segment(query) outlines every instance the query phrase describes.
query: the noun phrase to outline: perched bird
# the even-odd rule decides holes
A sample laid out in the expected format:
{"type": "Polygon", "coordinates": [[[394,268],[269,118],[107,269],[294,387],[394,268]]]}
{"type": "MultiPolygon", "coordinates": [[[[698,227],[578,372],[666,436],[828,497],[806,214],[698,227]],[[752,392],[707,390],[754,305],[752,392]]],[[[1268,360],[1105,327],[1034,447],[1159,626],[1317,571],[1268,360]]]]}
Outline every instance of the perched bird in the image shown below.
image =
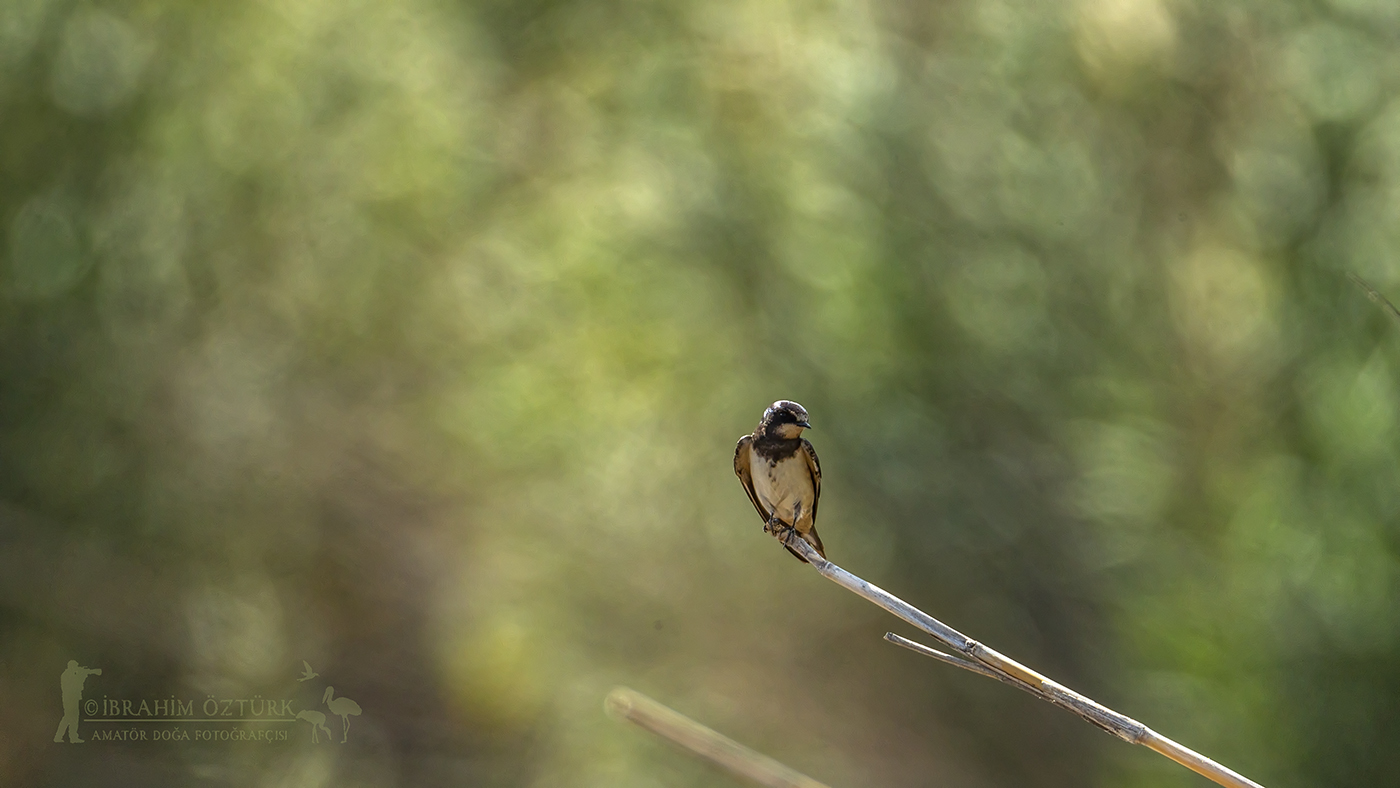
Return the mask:
{"type": "MultiPolygon", "coordinates": [[[[765,523],[764,531],[783,538],[786,530],[793,529],[825,559],[824,548],[814,526],[821,486],[821,471],[816,453],[810,442],[801,437],[802,430],[810,428],[807,411],[797,402],[779,400],[767,408],[760,423],[752,434],[739,439],[734,455],[734,468],[750,499],[765,523]]],[[[797,552],[788,547],[789,552],[805,562],[797,552]]]]}

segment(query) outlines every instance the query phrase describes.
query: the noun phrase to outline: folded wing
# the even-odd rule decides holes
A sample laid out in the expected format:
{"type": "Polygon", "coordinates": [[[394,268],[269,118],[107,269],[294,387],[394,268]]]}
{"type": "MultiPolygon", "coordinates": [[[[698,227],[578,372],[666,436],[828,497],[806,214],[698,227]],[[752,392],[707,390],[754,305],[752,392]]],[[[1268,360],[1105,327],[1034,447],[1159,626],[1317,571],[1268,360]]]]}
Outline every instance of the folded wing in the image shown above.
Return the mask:
{"type": "Polygon", "coordinates": [[[814,448],[810,442],[804,438],[801,442],[803,453],[811,476],[813,491],[813,498],[811,508],[811,515],[812,525],[807,534],[811,538],[807,539],[822,557],[826,557],[822,543],[816,531],[815,521],[821,492],[821,470],[817,455],[814,448]]]}
{"type": "Polygon", "coordinates": [[[749,498],[765,524],[771,519],[772,512],[765,509],[755,491],[752,479],[751,465],[752,435],[746,435],[737,441],[734,458],[734,469],[749,498]]]}

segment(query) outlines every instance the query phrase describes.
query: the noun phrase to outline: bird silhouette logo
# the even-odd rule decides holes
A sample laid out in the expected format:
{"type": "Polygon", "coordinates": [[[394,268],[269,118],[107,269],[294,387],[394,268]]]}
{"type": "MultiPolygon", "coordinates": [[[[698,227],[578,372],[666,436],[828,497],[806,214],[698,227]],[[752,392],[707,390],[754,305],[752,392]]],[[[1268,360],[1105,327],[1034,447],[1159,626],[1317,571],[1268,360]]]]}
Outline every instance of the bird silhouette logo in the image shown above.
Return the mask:
{"type": "MultiPolygon", "coordinates": [[[[334,686],[325,686],[321,699],[329,714],[313,708],[303,709],[296,715],[296,719],[307,722],[310,726],[313,743],[320,743],[321,734],[325,734],[326,741],[333,741],[333,734],[326,724],[328,716],[339,716],[342,721],[342,744],[348,742],[349,717],[362,715],[362,709],[358,703],[347,697],[336,697],[334,686]]],[[[320,676],[307,661],[303,660],[303,675],[296,681],[303,682],[320,676]]]]}
{"type": "Polygon", "coordinates": [[[326,734],[327,741],[332,741],[333,734],[325,724],[326,716],[317,710],[301,710],[296,716],[297,719],[304,720],[311,724],[313,743],[319,743],[318,729],[326,734]]]}
{"type": "Polygon", "coordinates": [[[328,686],[325,691],[322,700],[334,715],[342,717],[343,723],[343,736],[342,743],[345,743],[348,738],[349,716],[360,716],[362,709],[355,701],[345,697],[334,698],[334,690],[333,686],[328,686]]]}

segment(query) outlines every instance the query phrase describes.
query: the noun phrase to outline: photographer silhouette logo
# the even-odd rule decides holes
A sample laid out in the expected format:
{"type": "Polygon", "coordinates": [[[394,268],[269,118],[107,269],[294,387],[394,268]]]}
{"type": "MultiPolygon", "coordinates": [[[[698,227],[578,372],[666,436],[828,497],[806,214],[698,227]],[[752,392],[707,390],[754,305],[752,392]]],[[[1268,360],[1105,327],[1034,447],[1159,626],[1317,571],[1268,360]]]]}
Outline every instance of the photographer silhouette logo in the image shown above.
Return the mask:
{"type": "Polygon", "coordinates": [[[64,715],[55,734],[54,741],[61,742],[66,731],[71,743],[84,743],[84,739],[79,738],[78,729],[80,718],[80,703],[84,684],[88,675],[102,675],[102,669],[92,669],[80,666],[76,660],[70,660],[60,679],[64,715]]]}

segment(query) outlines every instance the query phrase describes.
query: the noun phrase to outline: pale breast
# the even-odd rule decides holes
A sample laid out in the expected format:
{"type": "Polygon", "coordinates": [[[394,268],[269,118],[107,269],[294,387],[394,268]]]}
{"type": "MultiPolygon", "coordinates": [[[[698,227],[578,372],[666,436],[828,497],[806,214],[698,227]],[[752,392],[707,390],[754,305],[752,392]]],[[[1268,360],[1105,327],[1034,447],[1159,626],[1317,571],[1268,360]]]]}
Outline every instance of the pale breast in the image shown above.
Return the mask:
{"type": "Polygon", "coordinates": [[[771,463],[755,452],[751,454],[750,469],[755,492],[766,508],[775,513],[782,522],[793,524],[799,516],[804,521],[809,520],[815,494],[810,471],[804,457],[799,454],[771,463]]]}

